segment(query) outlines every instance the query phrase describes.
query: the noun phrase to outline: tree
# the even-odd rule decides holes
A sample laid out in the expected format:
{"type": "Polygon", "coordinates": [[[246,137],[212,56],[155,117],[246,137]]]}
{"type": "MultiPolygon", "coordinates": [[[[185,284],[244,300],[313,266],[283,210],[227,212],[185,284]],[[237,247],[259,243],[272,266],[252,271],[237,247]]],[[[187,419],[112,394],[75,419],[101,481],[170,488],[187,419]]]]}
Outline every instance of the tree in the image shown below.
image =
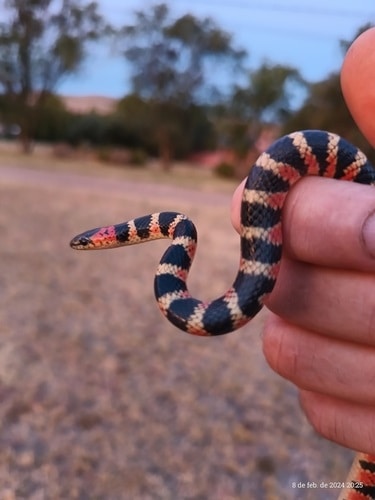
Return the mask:
{"type": "Polygon", "coordinates": [[[172,21],[168,7],[164,4],[153,5],[149,13],[136,10],[134,23],[123,28],[120,34],[125,43],[123,52],[131,67],[133,91],[151,104],[149,119],[153,124],[152,129],[156,131],[159,155],[165,168],[169,168],[173,150],[173,137],[180,133],[179,110],[198,102],[204,90],[207,90],[207,67],[213,60],[240,65],[244,52],[233,48],[231,36],[222,30],[209,18],[201,20],[189,14],[172,21]]]}
{"type": "Polygon", "coordinates": [[[291,114],[291,98],[297,87],[305,88],[306,84],[297,69],[291,67],[278,64],[263,63],[260,67],[255,70],[249,72],[247,85],[243,87],[238,86],[234,89],[231,106],[232,110],[237,117],[248,121],[257,127],[264,122],[282,123],[291,114]]]}
{"type": "Polygon", "coordinates": [[[283,132],[288,133],[295,130],[308,129],[320,129],[334,132],[344,137],[360,147],[372,161],[375,157],[374,152],[367,142],[363,137],[355,123],[346,105],[340,86],[340,77],[339,73],[333,73],[324,80],[310,85],[310,91],[308,96],[303,105],[295,114],[288,119],[284,125],[283,132]]]}
{"type": "Polygon", "coordinates": [[[57,95],[45,95],[43,105],[38,112],[38,119],[35,123],[33,129],[33,136],[36,141],[51,142],[62,140],[64,137],[72,115],[67,111],[63,102],[57,95]]]}
{"type": "MultiPolygon", "coordinates": [[[[215,137],[212,123],[208,119],[206,111],[204,107],[193,104],[186,106],[181,106],[170,102],[168,112],[168,121],[171,127],[168,131],[170,140],[173,140],[173,148],[174,156],[181,158],[198,151],[212,148],[215,142],[215,137]]],[[[153,103],[142,99],[137,94],[132,94],[119,101],[117,108],[116,116],[121,118],[124,130],[126,130],[128,139],[127,144],[134,147],[135,146],[144,150],[153,155],[158,154],[158,140],[160,139],[157,132],[154,127],[158,128],[158,124],[154,121],[150,121],[150,117],[154,112],[154,107],[153,103]],[[132,139],[132,145],[128,140],[132,139]]],[[[164,122],[164,128],[168,125],[164,122]]]]}
{"type": "Polygon", "coordinates": [[[9,105],[4,118],[17,122],[21,128],[21,140],[25,153],[30,151],[37,118],[46,97],[50,95],[62,78],[77,71],[87,54],[88,43],[96,39],[104,33],[105,27],[103,19],[99,13],[96,2],[82,4],[80,0],[4,0],[3,4],[6,20],[0,23],[0,89],[6,97],[9,105]]]}
{"type": "MultiPolygon", "coordinates": [[[[307,98],[299,110],[284,123],[283,132],[287,133],[291,131],[310,128],[328,130],[339,134],[360,147],[370,160],[375,161],[375,156],[374,151],[364,138],[351,116],[350,112],[346,105],[341,89],[339,72],[333,72],[326,79],[309,85],[309,90],[307,98]]],[[[351,41],[340,40],[340,46],[344,55],[356,37],[373,26],[370,24],[366,24],[357,30],[355,37],[351,41]]]]}
{"type": "Polygon", "coordinates": [[[253,147],[261,131],[266,123],[271,123],[279,126],[291,115],[292,103],[292,96],[296,89],[304,90],[307,86],[297,69],[292,67],[265,62],[258,68],[249,72],[247,85],[235,86],[227,106],[216,108],[216,123],[220,135],[224,138],[224,142],[232,148],[236,156],[237,169],[242,170],[242,162],[247,160],[248,153],[253,147]]]}
{"type": "Polygon", "coordinates": [[[368,22],[358,28],[354,36],[351,40],[340,40],[339,45],[344,55],[357,37],[358,38],[362,33],[363,33],[373,27],[374,27],[374,23],[368,22]]]}

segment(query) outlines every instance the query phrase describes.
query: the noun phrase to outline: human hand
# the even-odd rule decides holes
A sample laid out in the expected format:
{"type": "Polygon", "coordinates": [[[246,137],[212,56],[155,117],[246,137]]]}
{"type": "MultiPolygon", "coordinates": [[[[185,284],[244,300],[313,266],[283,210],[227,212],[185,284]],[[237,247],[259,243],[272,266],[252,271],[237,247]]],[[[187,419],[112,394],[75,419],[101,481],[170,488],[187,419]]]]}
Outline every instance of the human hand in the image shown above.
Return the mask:
{"type": "MultiPolygon", "coordinates": [[[[298,387],[303,410],[316,430],[325,437],[355,450],[375,454],[375,314],[375,187],[335,180],[309,177],[298,182],[289,193],[283,212],[283,259],[275,288],[265,304],[272,311],[265,325],[263,337],[264,353],[271,367],[298,387]]],[[[375,125],[372,119],[375,109],[375,85],[371,85],[375,76],[375,55],[372,49],[375,42],[375,28],[360,37],[349,50],[342,71],[342,84],[347,102],[359,126],[370,142],[375,146],[375,125]]],[[[239,230],[239,213],[243,185],[240,185],[232,199],[232,224],[239,230]]]]}

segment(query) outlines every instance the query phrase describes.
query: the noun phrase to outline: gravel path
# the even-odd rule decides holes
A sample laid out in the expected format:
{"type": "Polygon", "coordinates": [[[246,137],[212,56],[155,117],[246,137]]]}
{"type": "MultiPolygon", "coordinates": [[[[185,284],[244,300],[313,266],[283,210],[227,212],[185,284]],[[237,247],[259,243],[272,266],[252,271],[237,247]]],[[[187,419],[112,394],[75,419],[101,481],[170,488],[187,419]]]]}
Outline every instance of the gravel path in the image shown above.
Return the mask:
{"type": "Polygon", "coordinates": [[[178,332],[161,317],[153,297],[153,274],[166,242],[107,252],[76,253],[67,246],[71,236],[85,229],[162,209],[183,211],[196,220],[201,241],[190,282],[192,293],[208,299],[226,290],[234,276],[238,260],[238,240],[230,226],[228,214],[229,197],[156,186],[154,196],[147,185],[55,173],[47,173],[0,168],[1,271],[0,276],[0,401],[0,500],[99,499],[225,500],[336,499],[337,490],[292,488],[294,483],[343,481],[353,454],[316,436],[300,412],[295,389],[272,372],[263,359],[259,336],[265,313],[237,334],[211,339],[195,338],[178,332]],[[208,234],[211,223],[216,227],[215,234],[208,234]]]}

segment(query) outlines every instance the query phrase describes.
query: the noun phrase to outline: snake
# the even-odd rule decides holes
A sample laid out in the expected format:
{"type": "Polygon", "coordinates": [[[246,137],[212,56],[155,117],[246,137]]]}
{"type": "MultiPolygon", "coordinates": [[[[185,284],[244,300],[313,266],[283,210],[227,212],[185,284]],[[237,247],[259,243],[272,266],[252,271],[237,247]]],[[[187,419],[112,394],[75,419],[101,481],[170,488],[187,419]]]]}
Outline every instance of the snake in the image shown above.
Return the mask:
{"type": "MultiPolygon", "coordinates": [[[[245,183],[241,203],[240,260],[237,274],[231,287],[220,298],[205,302],[191,296],[187,286],[187,279],[197,247],[197,231],[192,221],[180,212],[161,212],[143,216],[119,224],[95,228],[79,234],[70,241],[71,248],[79,250],[108,249],[166,238],[173,240],[160,260],[154,279],[154,293],[160,309],[166,318],[178,328],[193,335],[206,336],[223,335],[238,329],[250,321],[261,309],[265,300],[272,292],[278,275],[282,254],[282,209],[290,188],[302,177],[312,175],[357,182],[368,185],[375,185],[375,170],[362,151],[342,137],[334,133],[320,130],[303,130],[280,137],[265,151],[261,154],[252,167],[245,183]]],[[[347,480],[341,484],[343,488],[339,500],[375,499],[375,457],[361,452],[356,455],[347,480]]]]}

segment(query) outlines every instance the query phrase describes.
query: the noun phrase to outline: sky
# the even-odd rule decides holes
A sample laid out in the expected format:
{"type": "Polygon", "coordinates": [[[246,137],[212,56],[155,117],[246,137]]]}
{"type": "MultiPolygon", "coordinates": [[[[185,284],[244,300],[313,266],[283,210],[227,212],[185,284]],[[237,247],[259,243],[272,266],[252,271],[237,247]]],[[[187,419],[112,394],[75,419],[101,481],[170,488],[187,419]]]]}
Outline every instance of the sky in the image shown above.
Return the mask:
{"type": "MultiPolygon", "coordinates": [[[[311,82],[322,80],[330,73],[339,70],[342,62],[342,54],[339,44],[340,39],[351,40],[359,27],[368,22],[375,23],[375,2],[371,0],[303,0],[219,0],[171,0],[166,1],[174,18],[189,13],[201,17],[209,16],[214,19],[220,28],[232,34],[234,43],[237,48],[244,48],[249,52],[248,67],[254,69],[264,61],[289,65],[298,69],[304,78],[311,82]]],[[[124,58],[117,54],[105,43],[92,46],[90,55],[79,74],[65,79],[57,89],[59,93],[67,95],[100,95],[112,97],[121,97],[130,91],[129,74],[124,58]]],[[[134,10],[150,9],[150,6],[164,1],[138,0],[97,0],[102,14],[116,27],[132,24],[134,10]]]]}

